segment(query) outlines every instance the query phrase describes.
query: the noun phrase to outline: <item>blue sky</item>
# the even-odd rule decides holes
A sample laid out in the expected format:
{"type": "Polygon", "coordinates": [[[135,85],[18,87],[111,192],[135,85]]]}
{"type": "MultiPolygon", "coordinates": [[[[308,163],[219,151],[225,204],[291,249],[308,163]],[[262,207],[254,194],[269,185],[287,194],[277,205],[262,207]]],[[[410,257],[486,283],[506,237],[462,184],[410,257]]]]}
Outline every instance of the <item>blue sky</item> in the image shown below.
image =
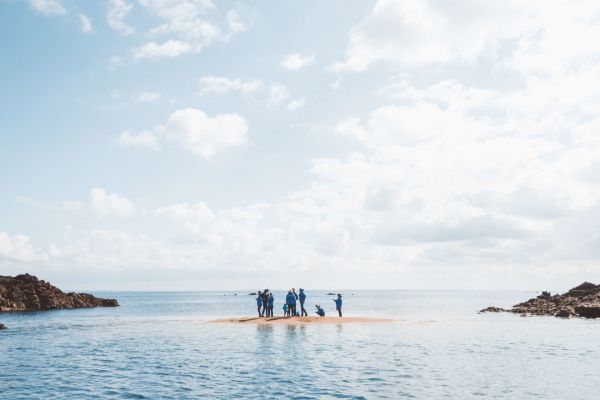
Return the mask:
{"type": "Polygon", "coordinates": [[[206,0],[111,0],[94,2],[73,0],[0,0],[0,269],[5,275],[29,271],[67,287],[87,289],[232,289],[265,286],[384,288],[560,288],[600,277],[597,267],[600,241],[595,223],[600,215],[600,156],[599,121],[600,47],[593,39],[600,30],[600,8],[593,1],[495,5],[465,0],[451,6],[437,1],[217,2],[206,0]]]}

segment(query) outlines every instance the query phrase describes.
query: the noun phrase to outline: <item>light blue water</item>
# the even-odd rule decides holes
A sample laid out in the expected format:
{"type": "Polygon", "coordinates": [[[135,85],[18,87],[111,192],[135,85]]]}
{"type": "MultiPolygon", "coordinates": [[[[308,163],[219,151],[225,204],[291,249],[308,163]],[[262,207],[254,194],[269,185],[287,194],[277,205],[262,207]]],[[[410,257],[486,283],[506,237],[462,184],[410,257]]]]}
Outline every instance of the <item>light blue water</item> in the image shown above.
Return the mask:
{"type": "MultiPolygon", "coordinates": [[[[387,316],[401,319],[396,323],[371,325],[347,325],[269,326],[214,324],[205,321],[220,317],[251,315],[255,312],[254,296],[215,293],[94,293],[101,296],[118,298],[122,307],[26,313],[0,314],[0,320],[10,328],[0,333],[0,399],[68,399],[106,398],[110,399],[287,398],[414,398],[595,399],[600,387],[600,321],[575,320],[496,314],[477,315],[476,311],[488,305],[508,306],[536,295],[528,292],[357,291],[345,293],[344,306],[346,316],[387,316]]],[[[324,304],[329,316],[333,314],[333,301],[321,291],[309,291],[310,313],[316,303],[324,304]]],[[[283,294],[277,293],[276,313],[280,313],[283,294]]]]}

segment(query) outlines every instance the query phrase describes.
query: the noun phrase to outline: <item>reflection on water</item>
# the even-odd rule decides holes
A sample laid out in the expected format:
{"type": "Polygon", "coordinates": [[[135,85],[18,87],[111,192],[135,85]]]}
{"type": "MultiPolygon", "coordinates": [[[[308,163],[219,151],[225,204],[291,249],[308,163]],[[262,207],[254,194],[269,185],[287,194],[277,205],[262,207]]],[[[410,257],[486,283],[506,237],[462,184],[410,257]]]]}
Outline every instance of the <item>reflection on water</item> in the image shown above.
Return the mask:
{"type": "MultiPolygon", "coordinates": [[[[124,305],[116,309],[67,310],[44,313],[1,314],[0,319],[10,328],[0,333],[0,399],[105,398],[195,399],[200,398],[307,398],[549,398],[588,399],[600,385],[600,376],[594,372],[600,364],[600,343],[594,339],[600,327],[600,321],[562,320],[551,318],[522,318],[511,315],[477,315],[476,310],[488,305],[506,306],[532,296],[526,293],[413,292],[357,292],[345,302],[345,315],[399,316],[403,321],[389,324],[275,325],[232,325],[201,322],[216,316],[253,315],[253,298],[220,293],[111,293],[124,305]]],[[[327,296],[309,292],[309,301],[327,305],[327,296]]]]}

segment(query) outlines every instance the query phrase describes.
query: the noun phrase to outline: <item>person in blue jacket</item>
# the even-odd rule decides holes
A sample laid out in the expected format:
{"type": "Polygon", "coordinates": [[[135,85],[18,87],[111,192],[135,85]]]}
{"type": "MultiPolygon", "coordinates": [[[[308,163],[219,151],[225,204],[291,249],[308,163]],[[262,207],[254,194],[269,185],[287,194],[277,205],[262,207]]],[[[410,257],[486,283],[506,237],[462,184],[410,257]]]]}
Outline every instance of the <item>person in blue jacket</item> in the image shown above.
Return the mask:
{"type": "Polygon", "coordinates": [[[304,306],[305,301],[307,296],[306,295],[303,288],[300,288],[299,291],[299,300],[301,307],[301,316],[308,316],[308,314],[305,309],[304,306]]]}
{"type": "Polygon", "coordinates": [[[262,292],[260,291],[258,291],[258,295],[256,299],[258,314],[259,318],[263,316],[262,311],[262,303],[263,305],[262,296],[262,292]]]}
{"type": "Polygon", "coordinates": [[[271,293],[270,292],[268,300],[267,317],[273,317],[274,298],[273,294],[271,293]]]}
{"type": "Polygon", "coordinates": [[[283,305],[284,316],[286,317],[289,316],[288,313],[288,307],[287,303],[283,305]]]}
{"type": "Polygon", "coordinates": [[[295,316],[296,312],[296,298],[293,292],[289,291],[286,297],[286,301],[288,305],[288,311],[290,316],[295,316]]]}
{"type": "Polygon", "coordinates": [[[316,305],[317,310],[316,313],[317,314],[322,317],[326,316],[325,315],[325,311],[319,306],[321,305],[316,305]]]}
{"type": "Polygon", "coordinates": [[[339,317],[342,317],[342,295],[338,293],[337,296],[337,298],[333,300],[335,302],[336,306],[336,310],[338,311],[339,317]]]}

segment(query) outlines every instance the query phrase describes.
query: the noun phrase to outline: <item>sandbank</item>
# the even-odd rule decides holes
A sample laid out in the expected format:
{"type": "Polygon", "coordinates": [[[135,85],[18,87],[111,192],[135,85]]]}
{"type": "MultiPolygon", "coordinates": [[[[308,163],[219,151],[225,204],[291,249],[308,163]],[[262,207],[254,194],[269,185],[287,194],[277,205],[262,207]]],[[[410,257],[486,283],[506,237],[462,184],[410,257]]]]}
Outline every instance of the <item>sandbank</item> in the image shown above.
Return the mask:
{"type": "Polygon", "coordinates": [[[339,317],[335,316],[325,317],[312,316],[304,317],[289,317],[278,316],[270,318],[260,317],[230,318],[208,321],[213,323],[236,324],[252,324],[267,325],[276,324],[299,325],[305,325],[309,324],[313,325],[317,324],[346,324],[350,323],[361,324],[384,323],[392,322],[395,321],[391,319],[368,317],[339,317]]]}

